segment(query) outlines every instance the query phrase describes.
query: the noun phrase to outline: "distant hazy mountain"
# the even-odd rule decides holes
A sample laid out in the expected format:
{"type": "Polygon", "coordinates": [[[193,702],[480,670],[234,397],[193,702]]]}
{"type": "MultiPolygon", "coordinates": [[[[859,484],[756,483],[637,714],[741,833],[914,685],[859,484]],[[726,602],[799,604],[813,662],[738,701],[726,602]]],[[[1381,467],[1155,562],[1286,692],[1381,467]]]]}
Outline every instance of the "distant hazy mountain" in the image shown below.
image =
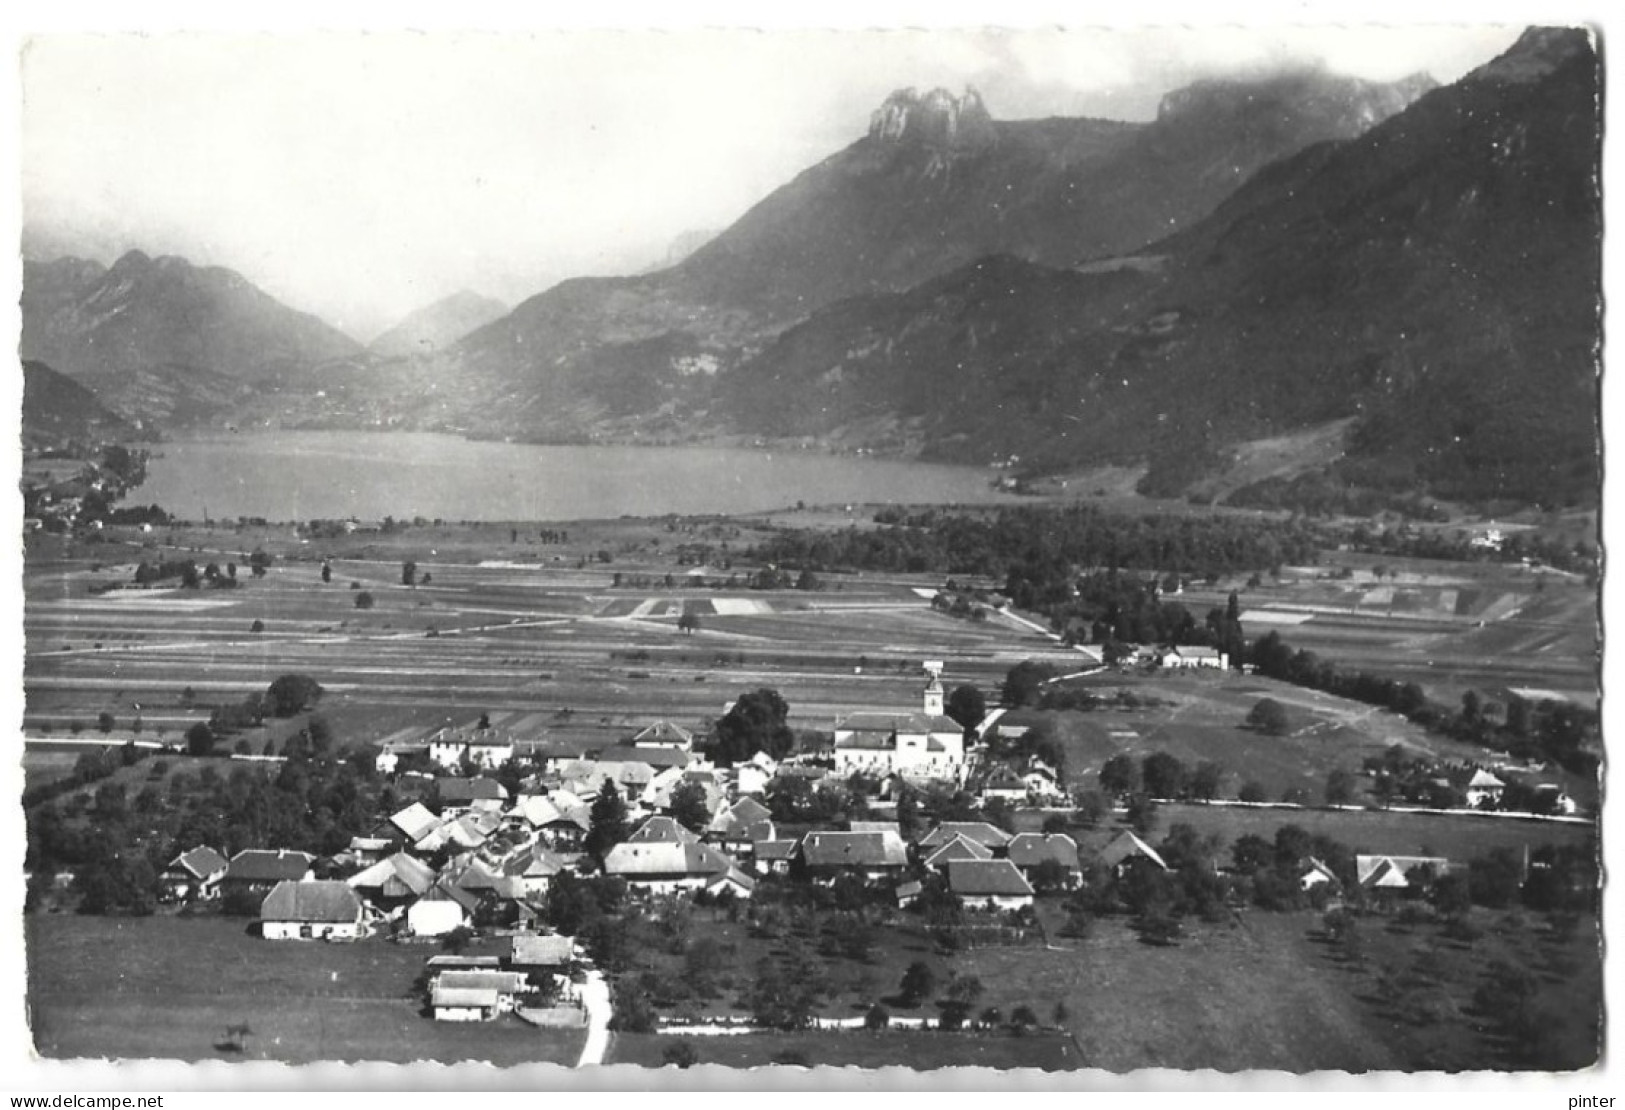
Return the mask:
{"type": "Polygon", "coordinates": [[[692,367],[727,368],[817,309],[854,295],[899,291],[994,252],[1060,266],[1137,247],[1207,213],[1260,166],[1322,140],[1350,137],[1405,106],[1431,84],[1421,76],[1385,86],[1310,70],[1256,81],[1207,81],[1170,96],[1153,123],[1128,123],[1083,119],[993,121],[977,93],[895,92],[874,114],[866,137],[803,173],[671,269],[632,277],[572,279],[520,304],[511,314],[472,334],[425,372],[422,410],[408,418],[544,438],[588,434],[606,420],[630,419],[646,401],[661,412],[707,406],[706,375],[692,367]],[[668,363],[650,355],[663,347],[674,352],[668,363]]]}
{"type": "Polygon", "coordinates": [[[1583,32],[1532,30],[1501,58],[1353,139],[1319,144],[1259,171],[1210,215],[1134,255],[1068,272],[1008,257],[989,258],[905,292],[852,299],[822,311],[719,380],[715,392],[736,425],[779,434],[829,434],[852,426],[924,445],[927,454],[958,459],[1019,454],[1052,462],[1151,459],[1164,492],[1176,490],[1214,465],[1231,441],[1356,417],[1342,477],[1391,488],[1427,487],[1448,495],[1553,501],[1595,497],[1600,268],[1598,61],[1583,32]]]}
{"type": "Polygon", "coordinates": [[[49,445],[73,441],[90,444],[139,438],[141,431],[107,409],[90,390],[39,362],[25,360],[22,365],[24,377],[22,408],[22,431],[25,441],[49,445]]]}
{"type": "Polygon", "coordinates": [[[507,314],[510,307],[498,300],[463,290],[415,311],[373,340],[367,349],[379,357],[409,357],[433,353],[458,341],[477,329],[507,314]]]}
{"type": "Polygon", "coordinates": [[[169,420],[207,415],[258,391],[275,388],[326,362],[360,356],[360,345],[315,317],[283,305],[230,269],[197,267],[178,257],[152,258],[133,250],[109,267],[76,259],[24,264],[21,353],[95,387],[107,403],[123,414],[169,420]]]}

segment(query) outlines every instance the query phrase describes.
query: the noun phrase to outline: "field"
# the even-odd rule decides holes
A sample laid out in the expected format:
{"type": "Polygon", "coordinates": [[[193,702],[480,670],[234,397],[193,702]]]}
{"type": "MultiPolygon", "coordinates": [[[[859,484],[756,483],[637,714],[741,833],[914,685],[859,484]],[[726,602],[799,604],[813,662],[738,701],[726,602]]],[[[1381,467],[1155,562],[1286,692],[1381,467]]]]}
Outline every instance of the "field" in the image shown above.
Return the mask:
{"type": "Polygon", "coordinates": [[[537,1029],[509,1016],[496,1022],[465,1025],[440,1023],[421,1015],[413,985],[434,949],[372,940],[348,944],[269,942],[249,935],[244,921],[210,917],[103,918],[52,914],[27,917],[30,1021],[37,1051],[43,1056],[133,1059],[318,1061],[487,1061],[501,1065],[540,1062],[574,1064],[586,1033],[537,1029]],[[221,1049],[228,1026],[247,1022],[253,1030],[242,1054],[221,1049]]]}
{"type": "Polygon", "coordinates": [[[903,1031],[871,1032],[857,1030],[836,1032],[754,1033],[746,1035],[673,1037],[656,1034],[616,1034],[606,1063],[658,1068],[664,1065],[664,1054],[672,1045],[685,1044],[694,1050],[697,1064],[731,1067],[757,1067],[780,1063],[796,1063],[801,1066],[871,1068],[904,1067],[916,1070],[934,1070],[947,1067],[1034,1068],[1048,1071],[1069,1070],[1080,1066],[1078,1050],[1069,1037],[1054,1033],[1036,1033],[1025,1036],[903,1031]]]}

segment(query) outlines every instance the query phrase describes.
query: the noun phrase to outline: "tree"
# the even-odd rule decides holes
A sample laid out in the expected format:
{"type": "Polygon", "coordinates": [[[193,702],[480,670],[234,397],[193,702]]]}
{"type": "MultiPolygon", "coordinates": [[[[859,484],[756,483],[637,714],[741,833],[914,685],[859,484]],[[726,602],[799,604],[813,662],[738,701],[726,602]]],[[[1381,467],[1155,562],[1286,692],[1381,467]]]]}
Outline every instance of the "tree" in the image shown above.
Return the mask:
{"type": "Polygon", "coordinates": [[[197,722],[188,729],[185,735],[188,753],[194,756],[208,756],[212,754],[215,741],[215,736],[213,731],[206,722],[197,722]]]}
{"type": "Polygon", "coordinates": [[[1131,827],[1142,835],[1150,833],[1155,827],[1158,813],[1158,805],[1155,799],[1144,793],[1137,793],[1130,797],[1127,804],[1127,818],[1131,827]]]}
{"type": "Polygon", "coordinates": [[[1256,780],[1250,780],[1241,787],[1238,796],[1240,801],[1254,803],[1260,803],[1268,800],[1266,791],[1264,786],[1256,780]]]}
{"type": "Polygon", "coordinates": [[[1121,797],[1136,793],[1140,788],[1141,782],[1140,765],[1128,754],[1119,754],[1108,759],[1101,769],[1099,776],[1102,790],[1109,795],[1121,797]]]}
{"type": "Polygon", "coordinates": [[[403,585],[410,587],[416,586],[417,576],[417,566],[415,562],[411,560],[407,560],[402,564],[401,580],[403,585]]]}
{"type": "Polygon", "coordinates": [[[1161,799],[1176,799],[1184,793],[1187,775],[1184,765],[1177,757],[1165,752],[1156,752],[1146,757],[1142,764],[1141,772],[1145,791],[1153,797],[1161,799]]]}
{"type": "Polygon", "coordinates": [[[864,1024],[865,1028],[871,1031],[878,1031],[888,1028],[891,1018],[890,1012],[879,1002],[873,1004],[865,1014],[864,1024]]]}
{"type": "Polygon", "coordinates": [[[716,744],[714,754],[716,761],[724,766],[747,761],[760,750],[776,759],[782,759],[793,750],[795,739],[793,730],[787,725],[788,705],[775,689],[762,688],[741,696],[715,726],[716,744]]]}
{"type": "Polygon", "coordinates": [[[1212,761],[1200,761],[1191,776],[1189,787],[1190,797],[1203,800],[1211,800],[1217,797],[1220,791],[1224,776],[1224,769],[1219,763],[1212,761]]]}
{"type": "Polygon", "coordinates": [[[264,623],[262,619],[256,619],[251,623],[250,632],[256,634],[264,632],[265,627],[264,623]]]}
{"type": "Polygon", "coordinates": [[[257,578],[265,577],[269,566],[273,561],[271,556],[262,549],[256,549],[250,556],[250,564],[252,575],[257,578]]]}
{"type": "Polygon", "coordinates": [[[110,712],[106,711],[102,711],[98,716],[97,721],[97,729],[104,734],[109,734],[113,729],[116,723],[114,715],[110,712]]]}
{"type": "Polygon", "coordinates": [[[266,692],[265,706],[272,715],[283,718],[292,716],[312,705],[322,696],[323,689],[318,682],[309,676],[298,674],[285,674],[273,680],[266,692]]]}
{"type": "Polygon", "coordinates": [[[680,1041],[666,1047],[663,1051],[662,1059],[664,1065],[675,1066],[680,1069],[687,1069],[698,1062],[698,1054],[693,1045],[686,1041],[680,1041]]]}
{"type": "Polygon", "coordinates": [[[1290,732],[1290,723],[1284,707],[1272,698],[1263,698],[1256,703],[1246,718],[1246,726],[1267,735],[1280,736],[1290,732]]]}
{"type": "Polygon", "coordinates": [[[625,840],[629,834],[626,806],[613,780],[606,779],[602,786],[589,811],[589,830],[584,842],[584,849],[601,863],[611,848],[625,840]]]}
{"type": "Polygon", "coordinates": [[[910,1008],[917,1007],[935,992],[937,981],[936,974],[929,965],[921,961],[914,961],[907,967],[900,981],[898,998],[903,1005],[910,1008]]]}
{"type": "Polygon", "coordinates": [[[369,610],[373,608],[375,604],[375,600],[370,591],[362,590],[356,594],[354,601],[355,608],[365,610],[369,610]]]}
{"type": "Polygon", "coordinates": [[[965,729],[972,729],[984,719],[987,713],[986,700],[980,689],[971,684],[962,684],[951,691],[945,703],[945,714],[965,729]]]}
{"type": "Polygon", "coordinates": [[[1330,772],[1327,778],[1325,788],[1325,799],[1327,804],[1335,806],[1347,805],[1353,802],[1357,784],[1354,774],[1343,768],[1337,768],[1330,772]]]}
{"type": "Polygon", "coordinates": [[[1058,673],[1053,666],[1026,660],[1010,668],[1000,688],[1001,704],[1007,707],[1018,708],[1036,702],[1042,685],[1058,673]]]}
{"type": "Polygon", "coordinates": [[[677,626],[679,630],[687,634],[691,634],[701,628],[701,621],[698,615],[686,611],[677,619],[677,626]]]}
{"type": "Polygon", "coordinates": [[[330,583],[332,576],[332,570],[330,562],[324,560],[320,571],[321,581],[325,584],[330,583]]]}
{"type": "Polygon", "coordinates": [[[709,824],[711,817],[704,789],[697,782],[683,782],[673,789],[670,800],[670,816],[691,831],[698,832],[709,824]]]}
{"type": "Polygon", "coordinates": [[[1110,812],[1110,802],[1101,791],[1083,789],[1076,792],[1074,799],[1076,807],[1074,813],[1075,821],[1087,827],[1094,828],[1100,824],[1110,812]]]}

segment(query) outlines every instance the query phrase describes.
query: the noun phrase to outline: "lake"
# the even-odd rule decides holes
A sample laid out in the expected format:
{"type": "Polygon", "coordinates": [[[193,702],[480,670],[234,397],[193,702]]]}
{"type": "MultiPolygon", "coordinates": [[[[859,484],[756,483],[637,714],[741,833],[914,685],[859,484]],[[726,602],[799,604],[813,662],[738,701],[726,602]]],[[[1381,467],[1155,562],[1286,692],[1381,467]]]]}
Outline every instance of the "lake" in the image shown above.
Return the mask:
{"type": "Polygon", "coordinates": [[[1009,502],[1016,498],[993,490],[989,469],[790,451],[687,447],[555,446],[476,441],[436,433],[299,431],[176,439],[156,446],[146,482],[125,499],[131,504],[155,503],[183,519],[261,517],[272,520],[423,518],[457,521],[555,520],[676,514],[734,514],[793,506],[891,502],[926,504],[1009,502]]]}

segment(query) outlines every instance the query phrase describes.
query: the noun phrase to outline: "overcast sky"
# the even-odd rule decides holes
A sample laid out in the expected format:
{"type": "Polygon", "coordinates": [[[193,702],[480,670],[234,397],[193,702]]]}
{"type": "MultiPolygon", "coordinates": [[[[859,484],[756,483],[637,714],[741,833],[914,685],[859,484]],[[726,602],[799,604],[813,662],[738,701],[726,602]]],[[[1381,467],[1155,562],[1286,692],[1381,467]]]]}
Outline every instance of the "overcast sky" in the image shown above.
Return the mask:
{"type": "Polygon", "coordinates": [[[1202,75],[1319,60],[1335,71],[1388,80],[1421,70],[1446,83],[1506,49],[1518,27],[1262,31],[1239,29],[976,33],[944,32],[562,32],[537,34],[133,35],[51,35],[30,40],[23,58],[23,191],[26,248],[33,257],[77,253],[108,261],[132,247],[234,268],[276,296],[367,340],[410,310],[464,287],[515,303],[570,275],[626,272],[654,264],[683,231],[722,228],[792,175],[863,135],[870,111],[894,88],[976,85],[996,119],[1066,114],[1149,119],[1161,94],[1202,75]]]}

